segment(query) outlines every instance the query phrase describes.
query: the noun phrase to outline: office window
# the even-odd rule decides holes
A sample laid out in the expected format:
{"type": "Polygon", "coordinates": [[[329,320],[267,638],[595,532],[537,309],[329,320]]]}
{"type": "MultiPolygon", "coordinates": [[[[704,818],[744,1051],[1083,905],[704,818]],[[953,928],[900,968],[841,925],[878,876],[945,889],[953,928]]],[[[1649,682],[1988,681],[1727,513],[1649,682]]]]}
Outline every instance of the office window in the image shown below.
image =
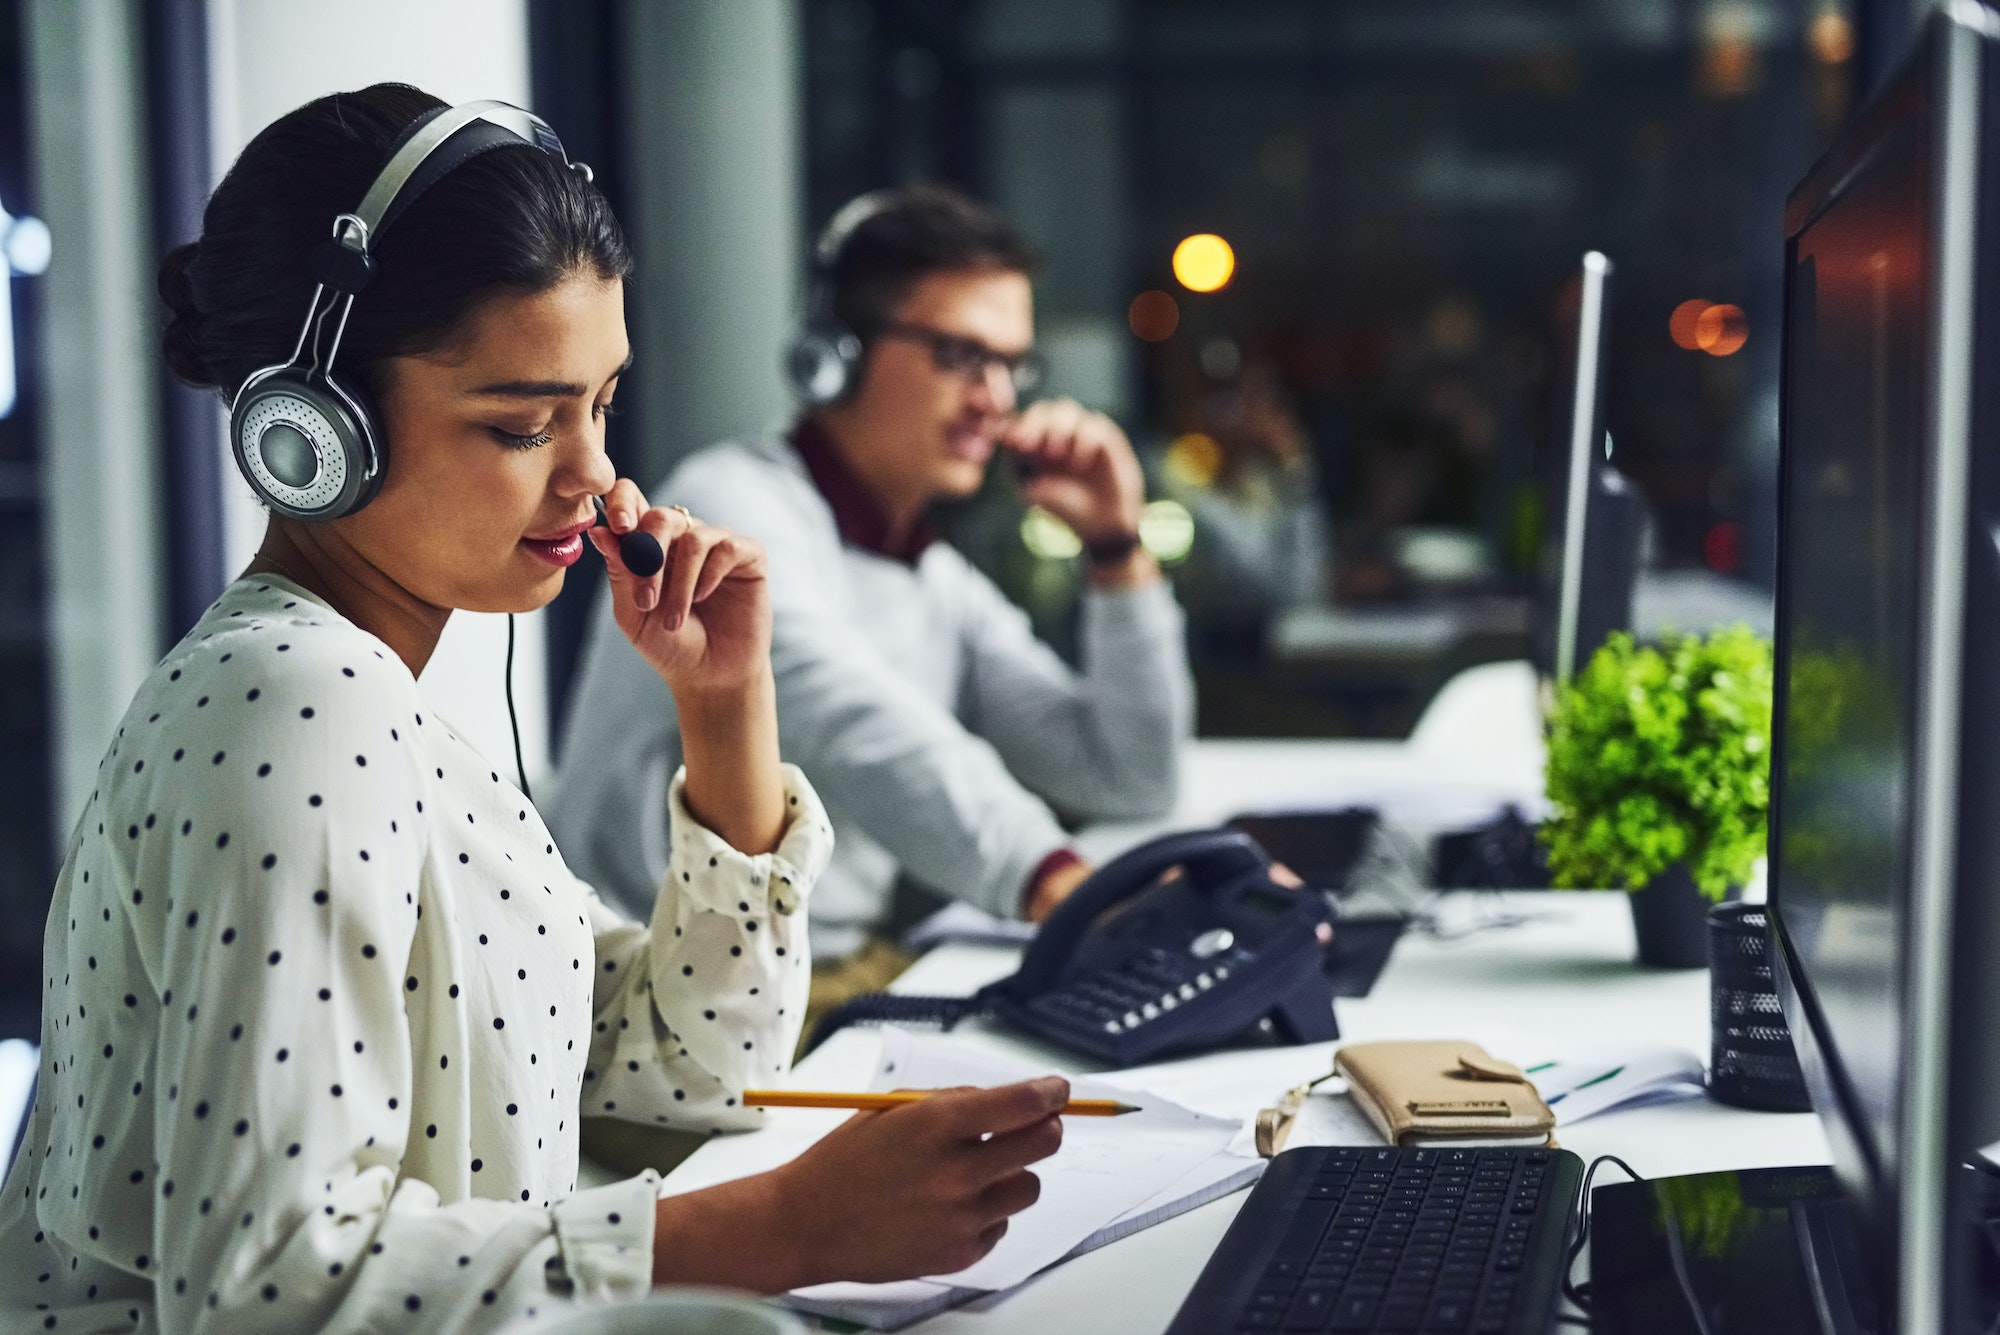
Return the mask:
{"type": "MultiPolygon", "coordinates": [[[[1768,584],[1772,558],[1781,202],[1849,108],[1854,35],[1845,7],[1823,0],[1290,0],[805,0],[808,199],[815,222],[860,189],[921,178],[956,182],[1003,207],[1044,253],[1037,317],[1057,388],[1116,414],[1142,449],[1158,500],[1148,538],[1167,557],[1190,614],[1205,733],[1399,734],[1449,673],[1478,660],[1521,656],[1548,511],[1546,478],[1566,422],[1558,361],[1579,257],[1595,247],[1618,265],[1607,392],[1615,463],[1643,487],[1655,515],[1654,560],[1768,584]],[[1403,628],[1389,653],[1314,636],[1348,610],[1403,628]],[[1225,241],[1233,269],[1209,242],[1209,271],[1175,272],[1176,247],[1207,234],[1225,241]]],[[[1024,516],[998,469],[979,501],[948,517],[950,532],[1064,644],[1080,574],[1060,534],[1024,516]]]]}

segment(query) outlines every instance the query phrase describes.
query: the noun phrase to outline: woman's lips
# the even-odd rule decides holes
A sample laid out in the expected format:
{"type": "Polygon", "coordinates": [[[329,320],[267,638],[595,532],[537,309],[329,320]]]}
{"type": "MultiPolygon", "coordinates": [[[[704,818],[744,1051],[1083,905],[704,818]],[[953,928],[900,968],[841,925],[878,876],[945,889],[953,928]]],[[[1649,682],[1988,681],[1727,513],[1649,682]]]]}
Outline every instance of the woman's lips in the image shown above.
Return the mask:
{"type": "Polygon", "coordinates": [[[524,537],[520,543],[539,559],[559,568],[569,567],[581,557],[584,543],[582,533],[589,525],[589,521],[580,521],[547,538],[524,537]]]}

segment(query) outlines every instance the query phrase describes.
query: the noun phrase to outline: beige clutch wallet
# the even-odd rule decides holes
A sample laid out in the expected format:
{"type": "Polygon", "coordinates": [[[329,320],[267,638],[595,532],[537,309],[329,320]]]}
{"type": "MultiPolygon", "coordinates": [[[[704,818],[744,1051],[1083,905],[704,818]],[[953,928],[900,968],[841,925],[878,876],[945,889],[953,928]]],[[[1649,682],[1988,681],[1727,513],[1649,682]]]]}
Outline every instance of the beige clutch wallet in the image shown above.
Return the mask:
{"type": "MultiPolygon", "coordinates": [[[[1475,1043],[1446,1040],[1347,1044],[1336,1053],[1333,1074],[1344,1077],[1353,1100],[1390,1144],[1404,1147],[1461,1144],[1551,1146],[1554,1114],[1519,1067],[1491,1056],[1475,1043]]],[[[1259,1152],[1273,1156],[1280,1150],[1311,1084],[1292,1090],[1278,1107],[1261,1110],[1256,1121],[1259,1152]]]]}

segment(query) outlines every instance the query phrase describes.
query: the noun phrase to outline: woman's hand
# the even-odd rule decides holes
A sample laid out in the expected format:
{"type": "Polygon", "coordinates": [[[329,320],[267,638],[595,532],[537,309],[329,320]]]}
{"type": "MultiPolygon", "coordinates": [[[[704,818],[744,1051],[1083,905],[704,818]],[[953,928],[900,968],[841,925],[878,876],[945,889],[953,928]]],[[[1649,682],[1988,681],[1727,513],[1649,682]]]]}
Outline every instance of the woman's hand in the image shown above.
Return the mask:
{"type": "Polygon", "coordinates": [[[586,530],[608,566],[616,624],[665,680],[677,697],[743,688],[768,670],[771,622],[763,547],[757,541],[702,523],[679,510],[648,506],[645,497],[629,479],[620,479],[604,499],[608,525],[586,530]],[[643,579],[626,570],[618,553],[618,538],[635,530],[650,533],[660,542],[666,559],[662,571],[643,579]]]}
{"type": "Polygon", "coordinates": [[[607,563],[616,622],[633,645],[662,676],[674,696],[687,775],[684,797],[692,816],[739,850],[754,856],[775,849],[784,831],[785,807],[780,771],[774,683],[770,663],[771,619],[763,547],[749,538],[699,522],[682,511],[650,507],[633,482],[620,478],[604,501],[608,525],[585,530],[607,563]],[[656,574],[642,579],[623,567],[618,538],[637,529],[652,534],[661,544],[666,562],[656,574]]]}
{"type": "Polygon", "coordinates": [[[834,1280],[882,1282],[957,1272],[988,1254],[1006,1232],[1008,1218],[1035,1203],[1041,1186],[1026,1166],[1056,1153],[1062,1139],[1059,1110],[1070,1096],[1067,1080],[1048,1077],[996,1088],[955,1090],[886,1111],[855,1115],[783,1168],[706,1191],[662,1201],[656,1216],[654,1282],[717,1282],[769,1293],[834,1280]]]}

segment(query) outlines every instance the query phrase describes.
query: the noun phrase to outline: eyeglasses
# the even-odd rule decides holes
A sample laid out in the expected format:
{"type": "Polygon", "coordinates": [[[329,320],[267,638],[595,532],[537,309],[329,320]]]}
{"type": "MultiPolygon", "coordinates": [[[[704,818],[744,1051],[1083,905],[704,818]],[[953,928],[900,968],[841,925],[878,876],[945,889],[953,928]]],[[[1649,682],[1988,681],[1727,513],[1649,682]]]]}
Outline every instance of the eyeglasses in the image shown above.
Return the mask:
{"type": "Polygon", "coordinates": [[[934,367],[942,373],[960,375],[971,381],[986,381],[996,366],[1005,370],[1016,395],[1026,397],[1041,383],[1044,367],[1039,355],[1031,349],[1015,354],[1002,353],[974,339],[947,333],[917,324],[891,322],[878,327],[877,336],[903,339],[925,346],[930,351],[934,367]]]}

